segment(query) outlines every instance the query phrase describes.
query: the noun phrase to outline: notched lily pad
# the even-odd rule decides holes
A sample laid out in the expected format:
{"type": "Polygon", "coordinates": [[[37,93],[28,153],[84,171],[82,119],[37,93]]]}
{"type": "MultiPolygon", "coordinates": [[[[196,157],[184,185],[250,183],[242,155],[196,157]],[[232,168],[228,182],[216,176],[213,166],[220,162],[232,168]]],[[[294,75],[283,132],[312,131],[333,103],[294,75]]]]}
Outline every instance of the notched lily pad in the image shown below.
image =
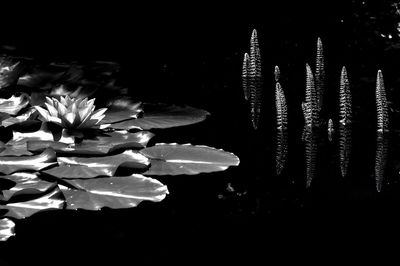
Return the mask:
{"type": "Polygon", "coordinates": [[[31,170],[37,171],[57,164],[56,152],[50,148],[42,152],[41,154],[33,156],[19,156],[21,157],[10,156],[0,157],[0,173],[8,175],[18,171],[22,171],[31,170]]]}
{"type": "Polygon", "coordinates": [[[4,219],[0,219],[0,241],[5,241],[9,239],[10,237],[15,235],[15,223],[11,220],[7,218],[2,218],[4,219]]]}
{"type": "Polygon", "coordinates": [[[145,175],[191,175],[225,170],[231,166],[237,166],[240,162],[238,157],[232,153],[206,146],[197,146],[189,144],[179,145],[181,144],[165,144],[161,143],[151,147],[146,148],[140,151],[140,153],[149,158],[151,162],[151,166],[148,171],[142,173],[145,175]]]}
{"type": "Polygon", "coordinates": [[[142,112],[141,103],[142,102],[134,102],[128,99],[118,99],[109,103],[107,107],[107,111],[105,112],[105,116],[102,121],[102,122],[106,124],[115,123],[122,121],[133,119],[136,119],[141,112],[142,112]]]}
{"type": "Polygon", "coordinates": [[[59,166],[44,171],[44,173],[60,178],[74,179],[79,178],[85,179],[86,178],[91,178],[99,176],[113,176],[119,167],[125,167],[131,169],[144,170],[148,168],[150,163],[149,159],[141,154],[130,150],[128,150],[120,154],[109,156],[89,158],[79,157],[59,157],[58,160],[59,166]]]}
{"type": "Polygon", "coordinates": [[[26,107],[29,103],[29,97],[25,94],[18,96],[12,96],[8,99],[1,99],[0,97],[0,112],[12,115],[16,115],[22,108],[26,107]]]}
{"type": "Polygon", "coordinates": [[[4,209],[9,211],[3,216],[10,217],[18,219],[23,219],[32,215],[38,212],[47,210],[56,209],[60,209],[64,208],[65,203],[63,195],[60,189],[56,186],[54,190],[43,196],[39,198],[32,200],[20,202],[5,204],[7,205],[0,205],[0,209],[4,209]]]}
{"type": "Polygon", "coordinates": [[[0,198],[1,200],[6,201],[10,200],[10,198],[17,196],[22,196],[26,195],[33,196],[41,194],[51,189],[56,184],[49,182],[45,181],[39,178],[36,173],[27,173],[19,172],[11,175],[1,176],[0,175],[0,179],[6,179],[12,181],[16,183],[13,187],[8,190],[2,190],[3,194],[0,198]]]}
{"type": "Polygon", "coordinates": [[[134,133],[130,133],[127,131],[116,131],[107,133],[97,136],[93,139],[84,139],[81,143],[73,144],[67,144],[56,141],[29,141],[27,146],[29,151],[36,153],[44,150],[49,147],[53,148],[57,154],[70,155],[105,155],[116,150],[129,149],[140,149],[146,147],[147,143],[154,135],[153,133],[146,131],[142,131],[134,133]]]}
{"type": "Polygon", "coordinates": [[[144,112],[143,116],[136,119],[132,119],[124,121],[113,123],[110,127],[117,129],[127,129],[140,128],[144,130],[166,128],[182,126],[193,124],[200,122],[206,119],[208,112],[204,110],[195,108],[188,106],[182,106],[162,104],[144,104],[144,112]]]}
{"type": "Polygon", "coordinates": [[[158,181],[141,175],[135,174],[130,176],[98,178],[83,180],[70,180],[66,181],[79,190],[66,188],[60,185],[61,189],[65,196],[67,207],[67,209],[75,209],[98,210],[103,207],[107,207],[115,209],[134,207],[144,200],[156,202],[163,200],[168,192],[167,187],[158,181]]]}

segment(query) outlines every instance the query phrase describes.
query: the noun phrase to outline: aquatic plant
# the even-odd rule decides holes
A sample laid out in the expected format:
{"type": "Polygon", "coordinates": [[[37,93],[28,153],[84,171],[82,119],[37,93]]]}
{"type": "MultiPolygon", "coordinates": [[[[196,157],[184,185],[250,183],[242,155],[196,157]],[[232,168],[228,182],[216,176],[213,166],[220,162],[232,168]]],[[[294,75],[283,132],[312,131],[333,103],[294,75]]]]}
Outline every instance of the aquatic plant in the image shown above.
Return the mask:
{"type": "Polygon", "coordinates": [[[377,118],[377,131],[380,132],[387,132],[389,129],[389,110],[387,101],[386,94],[382,72],[381,70],[378,70],[377,74],[376,83],[376,96],[377,118]]]}
{"type": "Polygon", "coordinates": [[[276,111],[277,129],[277,135],[276,158],[276,169],[277,175],[280,175],[284,167],[287,155],[287,123],[288,125],[287,118],[287,108],[286,99],[282,88],[279,82],[280,72],[279,67],[276,65],[274,73],[276,83],[275,96],[276,111]]]}
{"type": "MultiPolygon", "coordinates": [[[[113,97],[107,94],[107,99],[97,111],[94,104],[95,98],[89,100],[81,96],[88,93],[83,89],[67,89],[67,85],[63,86],[62,90],[49,87],[31,77],[37,76],[39,80],[44,76],[38,73],[34,75],[23,76],[24,88],[35,88],[29,93],[0,100],[0,180],[7,185],[1,187],[0,200],[0,241],[7,239],[14,234],[15,220],[26,218],[38,212],[53,209],[72,209],[99,210],[104,207],[117,209],[134,207],[144,200],[158,202],[164,199],[169,192],[167,186],[156,179],[157,176],[190,175],[220,171],[239,164],[239,158],[233,154],[220,149],[199,145],[168,143],[157,143],[147,146],[154,134],[146,130],[156,128],[167,128],[188,125],[203,121],[209,115],[207,111],[189,106],[180,106],[164,104],[153,104],[136,102],[128,97],[113,97]],[[75,134],[70,135],[71,131],[80,131],[79,140],[75,134]]],[[[58,76],[49,80],[60,80],[58,76]]]]}
{"type": "Polygon", "coordinates": [[[307,128],[311,128],[311,129],[319,126],[319,108],[318,110],[319,103],[318,101],[316,89],[314,81],[314,76],[310,66],[306,63],[306,83],[305,100],[302,104],[302,106],[305,122],[305,127],[307,128]]]}
{"type": "Polygon", "coordinates": [[[333,139],[333,135],[335,131],[334,128],[333,120],[330,118],[328,121],[328,126],[327,130],[328,134],[328,139],[331,143],[333,139]]]}
{"type": "Polygon", "coordinates": [[[318,143],[317,139],[318,137],[316,133],[311,129],[313,128],[306,128],[304,134],[305,149],[306,173],[306,188],[309,188],[315,176],[316,170],[317,161],[318,143]]]}
{"type": "Polygon", "coordinates": [[[317,44],[316,62],[315,73],[315,80],[316,94],[318,105],[318,111],[320,112],[322,108],[325,89],[325,69],[324,56],[323,45],[320,37],[318,37],[317,44]]]}
{"type": "Polygon", "coordinates": [[[346,176],[349,162],[351,148],[352,142],[351,130],[352,108],[352,98],[350,90],[349,81],[347,76],[347,72],[345,67],[343,67],[341,73],[340,81],[339,102],[340,111],[339,112],[339,148],[340,166],[342,178],[346,176]]]}
{"type": "Polygon", "coordinates": [[[47,110],[39,106],[33,106],[40,114],[45,121],[52,122],[61,126],[68,129],[85,129],[97,127],[98,128],[105,125],[100,124],[101,120],[106,116],[104,114],[107,110],[107,108],[102,108],[95,111],[94,99],[89,100],[86,98],[83,99],[71,98],[67,95],[66,97],[61,96],[59,101],[58,99],[46,97],[46,103],[45,103],[47,110]]]}
{"type": "Polygon", "coordinates": [[[384,177],[385,170],[387,161],[388,151],[389,137],[387,133],[378,131],[377,134],[376,148],[374,172],[375,179],[376,189],[379,193],[382,189],[382,188],[384,177]]]}
{"type": "Polygon", "coordinates": [[[250,107],[251,119],[254,130],[258,128],[259,120],[261,111],[262,99],[262,88],[263,84],[262,79],[261,56],[257,34],[257,31],[254,29],[251,36],[250,43],[250,54],[245,53],[243,62],[242,71],[242,82],[245,98],[245,99],[249,101],[250,107]]]}

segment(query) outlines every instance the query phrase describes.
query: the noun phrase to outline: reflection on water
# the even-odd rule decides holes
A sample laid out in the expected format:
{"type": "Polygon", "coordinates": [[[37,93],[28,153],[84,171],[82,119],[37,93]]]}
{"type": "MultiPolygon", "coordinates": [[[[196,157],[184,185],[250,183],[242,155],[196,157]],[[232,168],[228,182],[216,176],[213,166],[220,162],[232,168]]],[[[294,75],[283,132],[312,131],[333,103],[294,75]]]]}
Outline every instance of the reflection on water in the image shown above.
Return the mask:
{"type": "Polygon", "coordinates": [[[339,126],[339,151],[340,165],[340,169],[342,177],[346,177],[347,175],[350,156],[351,152],[352,144],[352,137],[351,124],[347,125],[340,123],[339,126]]]}
{"type": "Polygon", "coordinates": [[[388,154],[388,149],[389,137],[387,133],[377,132],[376,150],[375,159],[375,168],[374,166],[375,174],[376,188],[379,193],[381,191],[384,177],[388,154]]]}
{"type": "Polygon", "coordinates": [[[311,185],[311,183],[315,176],[316,172],[317,159],[318,143],[318,134],[311,128],[306,127],[304,133],[305,150],[306,172],[306,186],[308,189],[311,185]]]}

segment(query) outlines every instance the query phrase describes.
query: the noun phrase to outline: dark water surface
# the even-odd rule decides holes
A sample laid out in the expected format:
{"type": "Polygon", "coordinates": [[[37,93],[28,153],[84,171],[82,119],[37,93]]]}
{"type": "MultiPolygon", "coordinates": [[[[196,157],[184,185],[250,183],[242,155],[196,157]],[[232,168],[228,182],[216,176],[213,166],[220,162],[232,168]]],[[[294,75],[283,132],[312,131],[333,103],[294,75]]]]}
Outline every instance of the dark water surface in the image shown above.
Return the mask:
{"type": "Polygon", "coordinates": [[[396,95],[396,64],[383,51],[369,56],[346,48],[346,41],[350,40],[351,32],[349,28],[340,26],[338,13],[333,12],[318,24],[313,25],[307,6],[295,13],[295,5],[283,16],[276,15],[270,8],[264,16],[258,12],[251,18],[206,21],[207,15],[187,19],[190,15],[179,17],[183,21],[171,22],[167,14],[154,21],[151,16],[142,21],[129,12],[112,16],[112,20],[105,20],[106,10],[89,16],[93,24],[79,17],[70,24],[65,21],[56,23],[55,28],[44,31],[45,19],[35,21],[26,39],[14,33],[7,36],[6,41],[17,46],[26,55],[49,59],[113,60],[121,64],[121,83],[129,88],[131,95],[144,102],[163,102],[185,104],[208,110],[212,115],[205,121],[192,126],[152,131],[157,135],[150,142],[171,142],[207,145],[235,153],[241,160],[241,164],[222,172],[192,176],[159,177],[168,187],[170,194],[160,203],[143,202],[136,208],[121,210],[105,209],[99,212],[79,211],[51,211],[40,213],[17,223],[17,235],[1,245],[0,259],[1,265],[54,265],[62,261],[74,265],[86,263],[90,265],[107,262],[113,265],[154,265],[168,262],[189,265],[201,262],[208,265],[215,261],[225,264],[243,261],[244,265],[266,264],[273,259],[294,262],[317,260],[317,256],[340,259],[348,255],[356,258],[372,251],[392,254],[400,234],[398,212],[400,205],[398,138],[394,113],[388,148],[388,158],[382,192],[376,193],[374,177],[376,146],[374,93],[374,80],[377,68],[382,67],[387,73],[389,96],[396,95]],[[340,177],[337,130],[333,142],[328,142],[325,129],[320,131],[316,173],[311,188],[306,189],[304,144],[301,139],[303,123],[301,111],[305,82],[305,62],[313,62],[317,36],[321,36],[326,43],[328,83],[325,117],[332,117],[336,122],[338,100],[337,96],[341,64],[348,64],[354,106],[353,141],[348,177],[340,177]],[[248,41],[253,27],[258,27],[264,63],[265,81],[264,102],[259,131],[253,130],[241,87],[240,73],[243,53],[248,50],[248,41]],[[281,66],[283,87],[288,99],[289,121],[289,151],[286,165],[281,176],[275,175],[275,131],[273,67],[276,63],[281,66]]]}

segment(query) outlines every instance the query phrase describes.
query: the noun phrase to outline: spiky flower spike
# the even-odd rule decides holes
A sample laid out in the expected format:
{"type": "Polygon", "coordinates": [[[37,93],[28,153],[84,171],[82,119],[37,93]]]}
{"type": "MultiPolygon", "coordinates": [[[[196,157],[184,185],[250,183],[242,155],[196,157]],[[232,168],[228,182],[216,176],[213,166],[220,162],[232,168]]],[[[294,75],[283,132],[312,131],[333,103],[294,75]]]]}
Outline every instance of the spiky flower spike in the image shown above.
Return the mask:
{"type": "Polygon", "coordinates": [[[258,126],[262,100],[262,84],[261,61],[261,56],[260,52],[258,39],[257,35],[257,31],[254,29],[251,36],[250,45],[250,67],[248,72],[249,76],[250,93],[251,119],[255,130],[258,126]]]}
{"type": "Polygon", "coordinates": [[[341,72],[340,85],[339,98],[340,104],[339,120],[340,118],[339,129],[339,148],[340,166],[342,178],[346,176],[349,162],[351,148],[352,142],[352,138],[351,134],[352,132],[351,128],[352,110],[352,100],[347,72],[345,67],[343,67],[341,72]]]}
{"type": "Polygon", "coordinates": [[[89,100],[86,98],[82,99],[70,98],[68,95],[64,97],[61,96],[59,101],[55,98],[46,97],[46,103],[45,103],[47,110],[39,106],[34,106],[36,109],[44,119],[46,121],[52,122],[58,124],[64,128],[71,129],[103,128],[107,126],[99,123],[105,116],[104,114],[107,108],[101,108],[94,112],[95,108],[94,102],[95,100],[94,98],[89,100]]]}
{"type": "Polygon", "coordinates": [[[318,101],[314,82],[314,77],[311,68],[307,63],[306,65],[306,90],[305,101],[302,106],[305,120],[305,127],[310,128],[317,127],[319,123],[318,101]]]}
{"type": "Polygon", "coordinates": [[[383,76],[381,70],[378,70],[376,84],[376,95],[377,117],[377,131],[380,132],[387,132],[389,129],[389,119],[388,106],[385,89],[384,86],[383,76]]]}
{"type": "Polygon", "coordinates": [[[348,77],[347,74],[346,68],[343,66],[341,73],[340,84],[339,99],[340,97],[340,123],[344,125],[351,123],[352,115],[352,98],[350,90],[348,77]]]}
{"type": "Polygon", "coordinates": [[[248,53],[245,53],[244,56],[242,68],[242,83],[244,94],[245,99],[246,101],[249,99],[250,95],[249,79],[250,63],[250,58],[248,53]]]}
{"type": "Polygon", "coordinates": [[[277,175],[280,175],[284,167],[287,155],[287,110],[286,99],[282,87],[278,81],[276,84],[275,98],[277,117],[277,139],[276,162],[276,169],[277,175]]]}
{"type": "Polygon", "coordinates": [[[319,112],[322,109],[323,99],[325,88],[325,69],[324,58],[323,45],[321,39],[322,38],[318,38],[317,43],[316,65],[315,74],[315,83],[318,102],[318,108],[319,112]]]}

